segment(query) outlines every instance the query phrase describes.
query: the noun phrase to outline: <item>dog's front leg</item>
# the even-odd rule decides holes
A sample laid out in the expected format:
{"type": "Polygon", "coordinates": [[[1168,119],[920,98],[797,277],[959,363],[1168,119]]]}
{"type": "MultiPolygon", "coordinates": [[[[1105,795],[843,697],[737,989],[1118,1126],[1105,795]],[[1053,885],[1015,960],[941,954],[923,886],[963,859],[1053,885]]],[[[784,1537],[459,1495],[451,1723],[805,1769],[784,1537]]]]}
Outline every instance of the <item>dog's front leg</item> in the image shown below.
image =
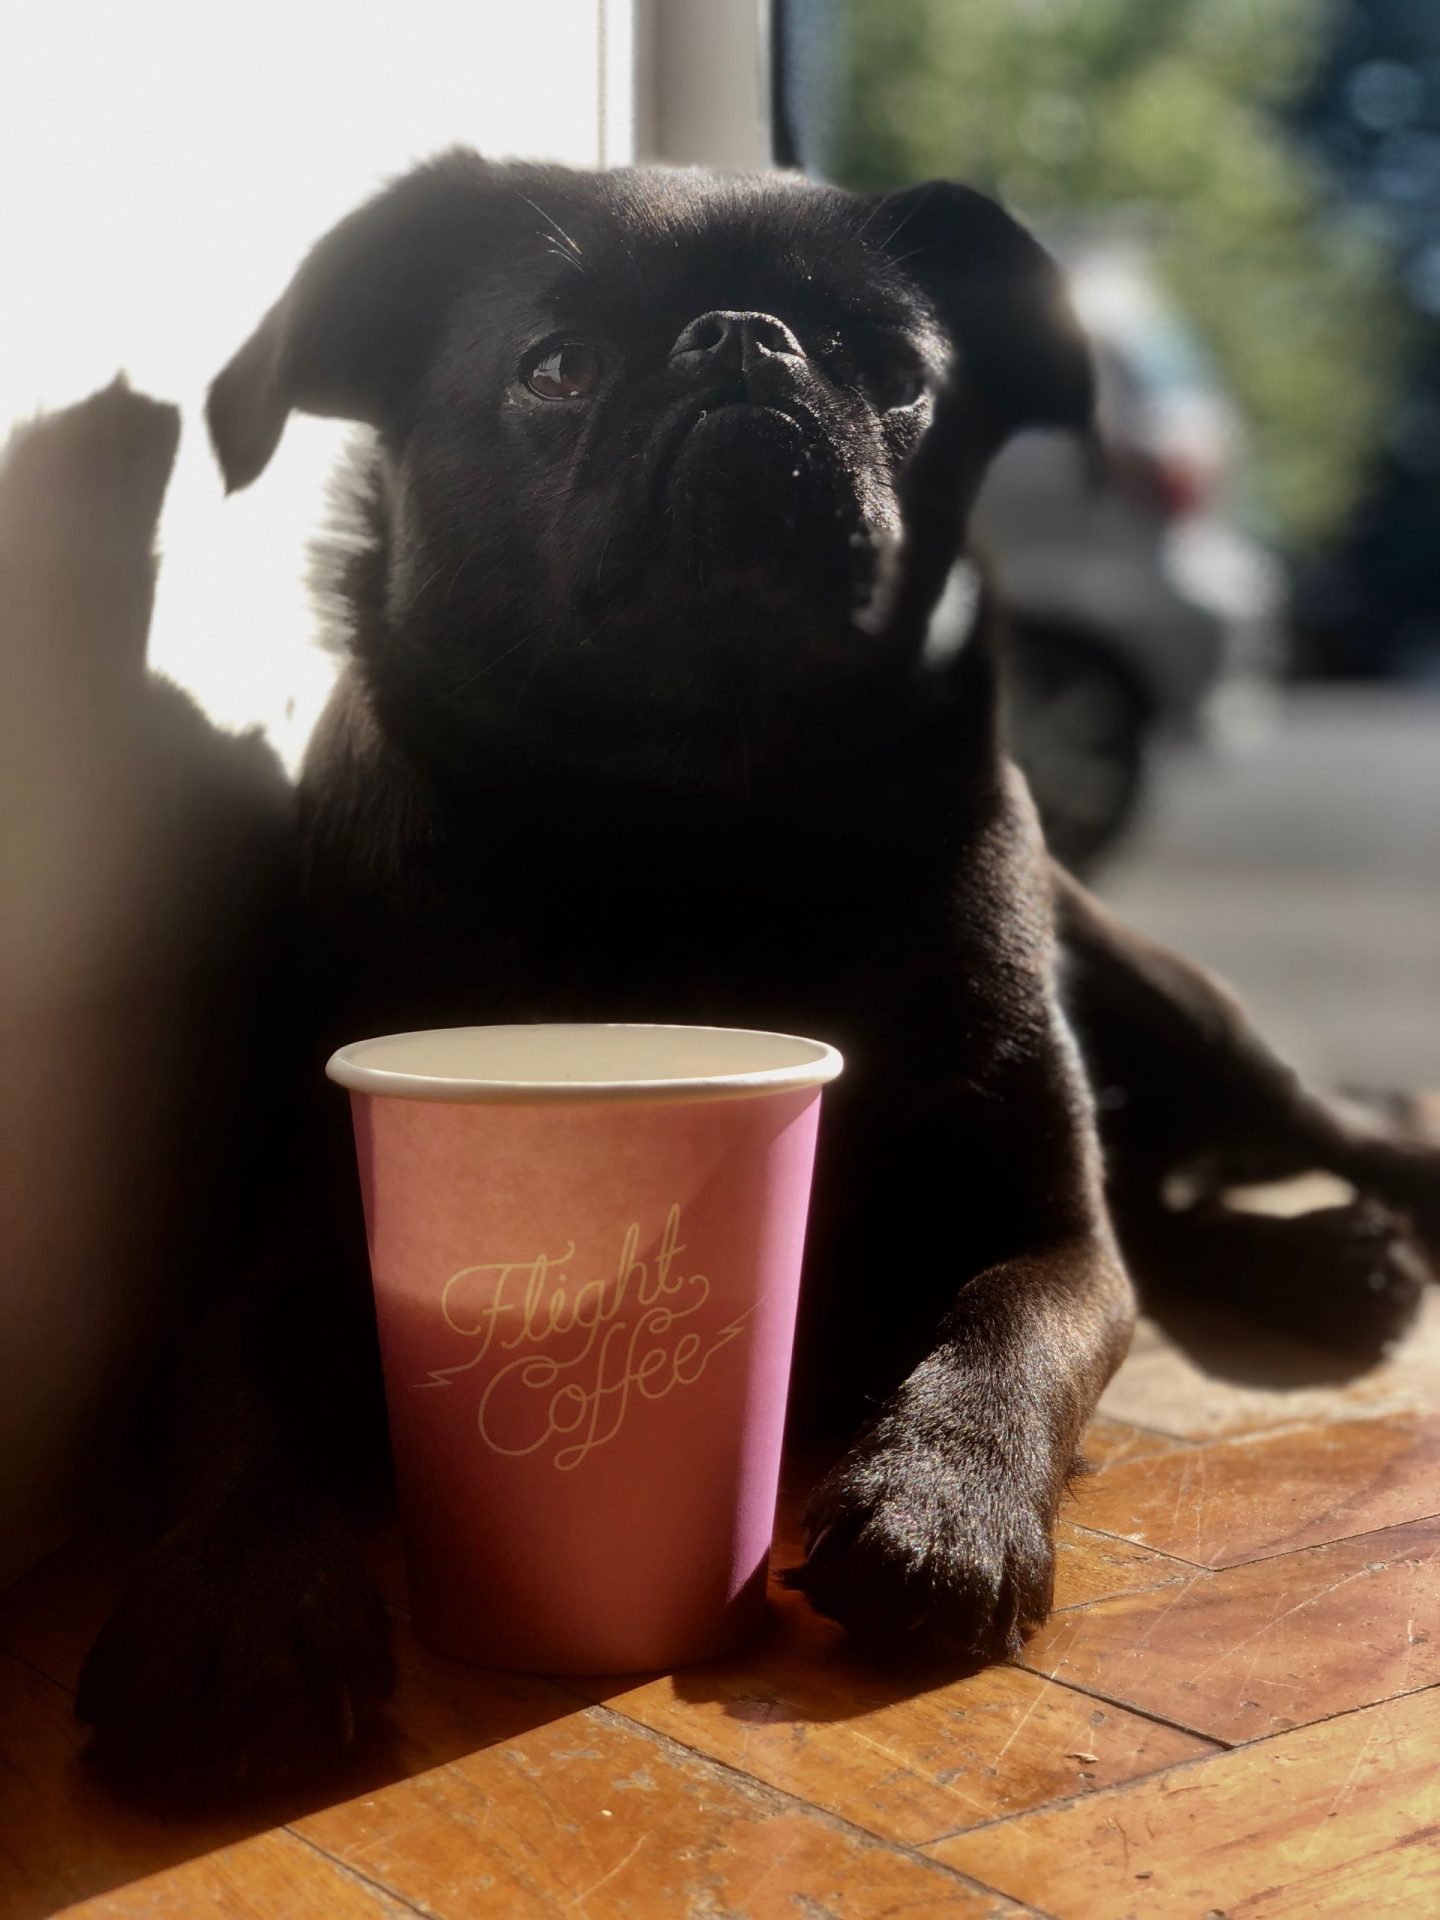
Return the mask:
{"type": "Polygon", "coordinates": [[[941,1327],[935,1344],[815,1493],[808,1508],[806,1561],[786,1577],[821,1611],[863,1636],[887,1637],[924,1627],[984,1658],[999,1658],[1018,1649],[1023,1631],[1044,1621],[1053,1592],[1053,1529],[1084,1426],[1127,1344],[1132,1321],[1128,1283],[1108,1233],[1041,1248],[1000,1263],[971,1279],[941,1327]]]}
{"type": "Polygon", "coordinates": [[[786,1577],[819,1609],[864,1636],[888,1637],[923,1627],[986,1659],[1014,1652],[1025,1629],[1044,1620],[1052,1601],[1054,1524],[1085,1425],[1128,1344],[1134,1317],[1132,1290],[1106,1216],[1087,1100],[1062,1035],[1046,1068],[996,1102],[978,1130],[974,1111],[957,1112],[953,1128],[930,1119],[908,1176],[897,1162],[871,1197],[887,1230],[862,1236],[872,1274],[870,1297],[883,1317],[924,1272],[983,1249],[974,1271],[965,1273],[926,1349],[812,1497],[806,1515],[806,1559],[786,1577]]]}

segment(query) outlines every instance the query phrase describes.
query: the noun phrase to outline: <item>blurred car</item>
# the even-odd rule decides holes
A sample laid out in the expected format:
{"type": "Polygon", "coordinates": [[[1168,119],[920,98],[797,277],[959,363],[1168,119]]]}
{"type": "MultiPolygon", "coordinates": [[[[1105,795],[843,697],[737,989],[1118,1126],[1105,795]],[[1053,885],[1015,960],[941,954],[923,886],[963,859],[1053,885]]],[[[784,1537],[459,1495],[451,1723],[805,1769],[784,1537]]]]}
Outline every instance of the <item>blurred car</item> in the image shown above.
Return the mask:
{"type": "Polygon", "coordinates": [[[1238,479],[1242,440],[1239,420],[1180,315],[1162,292],[1138,246],[1111,244],[1066,255],[1072,299],[1095,348],[1099,377],[1098,439],[1037,432],[1018,437],[996,461],[977,506],[974,545],[1006,611],[1009,630],[1007,704],[1011,747],[1031,783],[1053,850],[1077,870],[1091,865],[1121,834],[1143,801],[1153,741],[1162,733],[1211,737],[1263,704],[1263,689],[1280,664],[1284,592],[1279,565],[1244,529],[1238,479]]]}

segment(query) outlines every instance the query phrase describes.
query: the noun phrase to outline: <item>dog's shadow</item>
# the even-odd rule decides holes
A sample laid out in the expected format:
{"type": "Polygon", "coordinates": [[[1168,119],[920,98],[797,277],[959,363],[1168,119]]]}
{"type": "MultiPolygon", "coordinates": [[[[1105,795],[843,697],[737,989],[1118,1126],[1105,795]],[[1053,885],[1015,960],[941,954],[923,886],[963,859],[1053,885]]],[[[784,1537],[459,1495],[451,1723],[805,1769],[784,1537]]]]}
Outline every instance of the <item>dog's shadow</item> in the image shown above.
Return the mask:
{"type": "Polygon", "coordinates": [[[1197,1369],[1221,1388],[1246,1388],[1277,1392],[1300,1392],[1317,1388],[1339,1388],[1354,1382],[1376,1366],[1379,1355],[1360,1348],[1347,1353],[1331,1347],[1323,1347],[1262,1326],[1233,1307],[1177,1289],[1147,1289],[1143,1301],[1144,1312],[1170,1343],[1197,1369]]]}
{"type": "Polygon", "coordinates": [[[221,732],[180,688],[148,669],[147,647],[156,576],[155,533],[179,437],[179,414],[117,382],[88,400],[20,427],[0,453],[0,832],[3,841],[5,930],[0,983],[6,1064],[0,1094],[7,1181],[0,1278],[12,1381],[0,1417],[0,1585],[37,1558],[85,1481],[113,1455],[106,1420],[135,1393],[178,1313],[178,1296],[213,1284],[217,1243],[236,1237],[264,1148],[270,1038],[284,1024],[269,994],[275,933],[292,866],[290,785],[262,737],[221,732]]]}
{"type": "MultiPolygon", "coordinates": [[[[157,1907],[186,1912],[211,1911],[226,1893],[246,1904],[244,1870],[228,1866],[221,1851],[266,1833],[275,1839],[270,1858],[283,1873],[288,1850],[304,1844],[278,1831],[527,1734],[576,1713],[584,1704],[562,1683],[471,1668],[430,1652],[415,1641],[402,1607],[393,1609],[398,1688],[381,1721],[368,1732],[343,1770],[289,1788],[248,1789],[243,1779],[233,1782],[222,1803],[149,1798],[130,1782],[91,1764],[72,1708],[80,1660],[144,1548],[109,1529],[80,1536],[0,1596],[0,1880],[0,1910],[8,1920],[37,1920],[163,1873],[181,1876],[154,1896],[157,1907]],[[186,1878],[187,1864],[220,1854],[213,1871],[186,1878]]],[[[398,1566],[392,1536],[378,1543],[382,1557],[398,1566]]]]}
{"type": "MultiPolygon", "coordinates": [[[[632,1696],[653,1687],[721,1726],[715,1731],[717,1757],[732,1760],[733,1722],[747,1729],[818,1727],[867,1717],[980,1674],[987,1664],[963,1652],[917,1641],[914,1646],[880,1650],[860,1646],[843,1627],[816,1614],[802,1596],[787,1590],[772,1577],[766,1623],[760,1635],[733,1654],[649,1679],[642,1676],[589,1685],[586,1696],[600,1704],[612,1704],[664,1729],[664,1714],[632,1696]]],[[[753,1771],[763,1734],[747,1732],[741,1739],[753,1771]]],[[[796,1555],[779,1554],[775,1566],[792,1565],[796,1555]]],[[[696,1731],[692,1717],[684,1739],[693,1740],[696,1731]]]]}

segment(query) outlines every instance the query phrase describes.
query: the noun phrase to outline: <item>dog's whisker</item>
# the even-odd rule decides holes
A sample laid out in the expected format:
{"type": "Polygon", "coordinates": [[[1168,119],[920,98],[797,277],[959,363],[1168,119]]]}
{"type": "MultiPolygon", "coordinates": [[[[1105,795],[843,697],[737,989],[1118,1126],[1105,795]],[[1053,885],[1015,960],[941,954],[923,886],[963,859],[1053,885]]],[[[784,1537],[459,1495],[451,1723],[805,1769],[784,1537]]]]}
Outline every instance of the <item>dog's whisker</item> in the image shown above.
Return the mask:
{"type": "Polygon", "coordinates": [[[549,242],[546,248],[547,252],[560,260],[568,266],[574,267],[579,272],[584,272],[583,264],[567,250],[553,242],[549,242]]]}
{"type": "Polygon", "coordinates": [[[529,670],[517,689],[511,709],[512,716],[517,715],[524,697],[552,649],[552,642],[548,636],[537,635],[533,660],[529,670]]]}
{"type": "Polygon", "coordinates": [[[534,635],[526,634],[457,683],[457,691],[464,691],[472,686],[533,640],[534,635]]]}
{"type": "Polygon", "coordinates": [[[442,559],[427,575],[416,589],[416,598],[422,600],[426,595],[444,570],[445,563],[442,559]]]}
{"type": "Polygon", "coordinates": [[[560,224],[558,220],[529,195],[517,190],[518,196],[536,212],[546,222],[559,243],[565,257],[583,273],[584,266],[581,248],[560,224]]]}
{"type": "Polygon", "coordinates": [[[449,608],[456,586],[467,568],[476,556],[477,550],[473,548],[464,554],[452,574],[443,598],[442,605],[449,608]]]}

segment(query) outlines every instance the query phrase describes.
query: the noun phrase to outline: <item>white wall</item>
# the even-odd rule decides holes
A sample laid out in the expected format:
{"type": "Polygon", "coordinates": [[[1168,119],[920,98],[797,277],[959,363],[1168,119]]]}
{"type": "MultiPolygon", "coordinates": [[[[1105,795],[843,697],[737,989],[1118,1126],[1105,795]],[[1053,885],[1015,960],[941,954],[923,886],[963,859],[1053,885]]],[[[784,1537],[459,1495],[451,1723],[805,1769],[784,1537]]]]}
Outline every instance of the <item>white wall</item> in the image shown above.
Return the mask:
{"type": "Polygon", "coordinates": [[[263,722],[292,764],[329,685],[333,664],[309,644],[314,622],[302,581],[305,548],[344,427],[293,420],[272,467],[252,491],[224,500],[198,412],[206,384],[278,293],[307,246],[383,178],[451,142],[586,165],[630,157],[630,7],[622,0],[421,0],[386,8],[343,0],[7,0],[0,40],[5,66],[0,138],[0,433],[15,418],[80,397],[124,368],[134,384],[183,405],[186,431],[162,530],[165,563],[150,657],[199,696],[211,717],[230,727],[263,722]]]}

